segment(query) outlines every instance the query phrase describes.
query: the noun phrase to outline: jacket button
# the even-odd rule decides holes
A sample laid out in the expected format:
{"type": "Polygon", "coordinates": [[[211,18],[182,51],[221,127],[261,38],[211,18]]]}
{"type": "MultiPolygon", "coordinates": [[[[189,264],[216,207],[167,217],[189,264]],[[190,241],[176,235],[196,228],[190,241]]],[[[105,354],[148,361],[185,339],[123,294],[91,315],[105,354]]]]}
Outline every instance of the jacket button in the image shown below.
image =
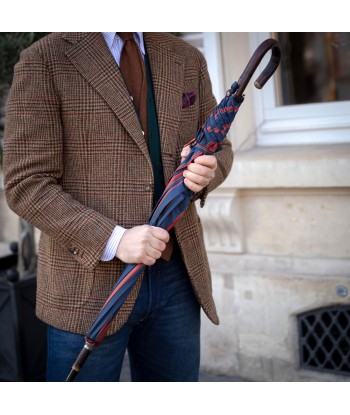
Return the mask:
{"type": "Polygon", "coordinates": [[[78,251],[76,248],[72,247],[71,246],[68,250],[68,252],[74,255],[77,255],[78,251]]]}
{"type": "Polygon", "coordinates": [[[149,191],[151,187],[148,185],[146,185],[145,188],[146,191],[149,191]]]}

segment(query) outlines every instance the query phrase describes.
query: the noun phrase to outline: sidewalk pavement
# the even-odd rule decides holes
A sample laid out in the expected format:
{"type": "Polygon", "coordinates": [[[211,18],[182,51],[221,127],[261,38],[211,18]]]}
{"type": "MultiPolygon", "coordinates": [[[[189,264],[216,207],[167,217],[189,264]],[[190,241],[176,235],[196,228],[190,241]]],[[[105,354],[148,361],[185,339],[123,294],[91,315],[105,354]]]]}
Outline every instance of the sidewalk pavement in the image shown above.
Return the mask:
{"type": "MultiPolygon", "coordinates": [[[[202,371],[201,370],[199,377],[199,382],[245,382],[248,381],[237,376],[232,376],[216,375],[208,372],[202,371]]],[[[120,382],[131,382],[129,364],[127,354],[124,360],[123,366],[120,378],[120,382]]]]}

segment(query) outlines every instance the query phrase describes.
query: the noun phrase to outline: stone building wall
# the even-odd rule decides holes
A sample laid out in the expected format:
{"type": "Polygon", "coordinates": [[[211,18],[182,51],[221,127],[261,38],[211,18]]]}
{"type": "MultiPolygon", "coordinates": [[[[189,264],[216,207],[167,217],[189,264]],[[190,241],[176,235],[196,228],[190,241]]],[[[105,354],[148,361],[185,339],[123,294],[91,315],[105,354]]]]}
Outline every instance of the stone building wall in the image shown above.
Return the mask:
{"type": "MultiPolygon", "coordinates": [[[[256,145],[254,132],[256,128],[251,87],[246,92],[246,100],[242,105],[230,137],[236,150],[234,165],[230,175],[223,185],[208,197],[207,205],[199,210],[205,229],[206,243],[213,275],[213,290],[222,324],[216,328],[203,317],[202,348],[202,364],[205,369],[224,374],[239,375],[257,381],[345,381],[349,377],[300,368],[297,317],[302,312],[332,305],[349,305],[349,297],[340,297],[337,293],[337,286],[343,286],[350,290],[350,144],[277,146],[261,147],[256,145]]],[[[224,33],[222,39],[225,84],[232,82],[232,74],[240,74],[249,56],[249,35],[244,33],[236,34],[224,33]]]]}

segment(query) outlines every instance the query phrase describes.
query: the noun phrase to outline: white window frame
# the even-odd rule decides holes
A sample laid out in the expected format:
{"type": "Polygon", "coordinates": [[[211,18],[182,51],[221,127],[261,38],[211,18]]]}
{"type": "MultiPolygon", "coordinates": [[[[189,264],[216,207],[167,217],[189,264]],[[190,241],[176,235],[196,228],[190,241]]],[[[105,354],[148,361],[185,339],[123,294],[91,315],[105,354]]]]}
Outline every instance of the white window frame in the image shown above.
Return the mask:
{"type": "Polygon", "coordinates": [[[205,57],[207,62],[208,70],[211,80],[213,93],[217,101],[220,102],[223,97],[225,92],[223,78],[223,70],[221,46],[221,37],[219,32],[187,32],[182,38],[193,45],[199,44],[203,44],[203,47],[198,47],[205,57]]]}
{"type": "Polygon", "coordinates": [[[207,62],[208,70],[210,77],[212,85],[212,90],[217,102],[221,101],[225,93],[223,78],[223,66],[221,46],[221,38],[220,33],[216,32],[203,32],[204,54],[207,62]]]}
{"type": "MultiPolygon", "coordinates": [[[[306,104],[278,106],[276,98],[276,80],[278,76],[278,71],[273,78],[275,82],[271,80],[259,91],[254,88],[254,99],[256,115],[257,137],[257,146],[264,146],[287,145],[311,144],[325,144],[350,143],[350,101],[328,103],[306,104]]],[[[257,33],[250,33],[249,41],[251,55],[260,43],[271,36],[271,33],[263,32],[257,33]]],[[[263,60],[253,77],[254,80],[266,65],[270,57],[269,52],[263,60]]]]}

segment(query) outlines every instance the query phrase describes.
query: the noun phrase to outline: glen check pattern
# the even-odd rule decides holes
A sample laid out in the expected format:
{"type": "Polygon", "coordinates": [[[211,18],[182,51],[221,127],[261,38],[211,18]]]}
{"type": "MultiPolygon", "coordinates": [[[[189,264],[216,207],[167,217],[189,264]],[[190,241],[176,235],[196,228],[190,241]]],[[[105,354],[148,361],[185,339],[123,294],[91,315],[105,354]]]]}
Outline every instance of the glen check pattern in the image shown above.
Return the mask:
{"type": "MultiPolygon", "coordinates": [[[[137,116],[131,103],[121,75],[101,33],[54,33],[36,43],[22,53],[20,61],[17,65],[8,103],[5,132],[4,173],[6,194],[9,206],[17,213],[42,231],[39,247],[37,303],[37,316],[47,323],[64,330],[85,334],[96,316],[124,267],[123,263],[116,259],[106,263],[100,260],[108,239],[117,224],[126,228],[147,223],[152,210],[152,166],[137,116]]],[[[216,104],[213,96],[205,62],[199,51],[172,35],[161,33],[145,33],[144,37],[150,61],[156,99],[165,179],[166,183],[180,162],[181,149],[196,133],[216,104]],[[182,99],[184,91],[197,91],[195,105],[182,109],[182,99]]],[[[219,324],[211,291],[211,277],[200,224],[194,203],[192,203],[174,228],[196,297],[210,319],[219,324]]],[[[219,168],[216,177],[200,196],[204,204],[206,194],[218,186],[228,175],[234,159],[230,143],[226,140],[223,150],[217,154],[219,168]]],[[[110,333],[117,331],[125,322],[135,301],[140,284],[139,280],[118,314],[110,329],[110,333]]]]}

